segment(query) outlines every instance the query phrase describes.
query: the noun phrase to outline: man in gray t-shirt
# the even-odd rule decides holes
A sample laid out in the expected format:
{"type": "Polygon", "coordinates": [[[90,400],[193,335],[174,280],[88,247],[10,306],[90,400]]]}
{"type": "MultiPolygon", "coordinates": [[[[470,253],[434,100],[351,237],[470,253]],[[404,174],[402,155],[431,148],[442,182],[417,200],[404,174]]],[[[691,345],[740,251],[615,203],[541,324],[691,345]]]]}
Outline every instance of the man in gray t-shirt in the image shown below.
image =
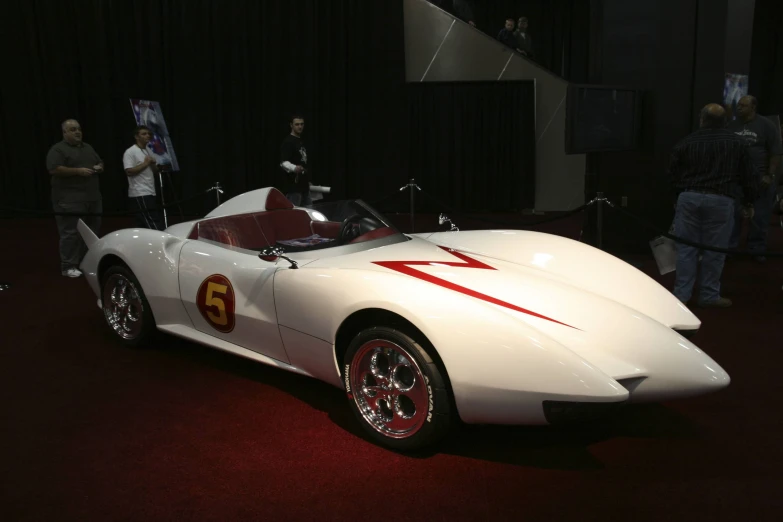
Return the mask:
{"type": "MultiPolygon", "coordinates": [[[[72,213],[99,214],[103,211],[98,175],[103,169],[103,161],[93,148],[82,140],[82,129],[76,120],[69,119],[62,123],[63,140],[52,146],[47,154],[46,165],[51,178],[51,195],[54,212],[72,213]]],[[[64,276],[79,277],[82,273],[77,269],[87,251],[86,246],[77,231],[78,215],[72,216],[56,216],[60,239],[61,272],[64,276]]],[[[100,226],[100,216],[82,216],[83,221],[98,235],[100,226]]]]}
{"type": "MultiPolygon", "coordinates": [[[[743,96],[737,104],[737,120],[729,124],[728,129],[744,139],[748,145],[750,154],[756,170],[759,182],[759,196],[754,205],[755,213],[751,220],[747,243],[748,250],[761,253],[767,250],[767,235],[776,195],[776,178],[780,164],[780,158],[783,153],[780,130],[771,120],[757,114],[757,99],[752,96],[743,96]]],[[[730,248],[738,248],[742,223],[741,215],[735,215],[735,224],[730,243],[730,248]]],[[[762,262],[767,258],[758,255],[755,259],[762,262]]]]}

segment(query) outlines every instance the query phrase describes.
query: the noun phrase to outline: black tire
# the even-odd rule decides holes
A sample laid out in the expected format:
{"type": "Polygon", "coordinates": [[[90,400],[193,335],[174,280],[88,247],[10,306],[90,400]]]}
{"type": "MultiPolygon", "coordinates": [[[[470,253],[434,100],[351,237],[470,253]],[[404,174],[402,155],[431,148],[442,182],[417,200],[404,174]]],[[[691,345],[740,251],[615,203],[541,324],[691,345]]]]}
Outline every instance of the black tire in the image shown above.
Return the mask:
{"type": "Polygon", "coordinates": [[[343,377],[348,398],[352,409],[359,422],[372,439],[382,445],[397,450],[415,450],[431,445],[446,436],[452,424],[452,411],[451,400],[444,376],[429,353],[415,340],[404,332],[381,326],[365,329],[354,338],[347,349],[343,363],[343,377]]]}
{"type": "Polygon", "coordinates": [[[132,348],[140,348],[146,346],[151,340],[156,330],[154,318],[149,304],[141,286],[134,274],[129,268],[123,265],[114,265],[107,270],[101,280],[101,302],[105,320],[109,329],[122,344],[132,348]]]}

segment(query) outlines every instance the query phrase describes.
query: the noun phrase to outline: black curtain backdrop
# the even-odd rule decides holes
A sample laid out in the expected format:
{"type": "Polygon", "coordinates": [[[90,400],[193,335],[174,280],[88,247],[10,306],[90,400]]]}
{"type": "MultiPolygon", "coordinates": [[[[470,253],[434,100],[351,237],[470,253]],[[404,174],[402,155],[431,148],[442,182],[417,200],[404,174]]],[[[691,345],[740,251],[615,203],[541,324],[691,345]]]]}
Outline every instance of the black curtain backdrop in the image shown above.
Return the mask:
{"type": "MultiPolygon", "coordinates": [[[[160,101],[182,171],[173,175],[179,198],[192,196],[220,181],[229,197],[248,190],[278,183],[279,144],[289,131],[286,117],[293,111],[302,111],[307,119],[305,132],[316,183],[333,186],[333,197],[361,197],[369,201],[387,198],[413,177],[461,209],[505,210],[520,205],[505,190],[500,197],[494,187],[525,186],[518,178],[535,174],[522,162],[511,165],[510,154],[498,150],[498,144],[509,139],[502,125],[486,126],[486,118],[525,114],[523,84],[494,91],[500,106],[511,106],[513,111],[492,115],[479,86],[474,97],[455,90],[450,96],[427,95],[427,87],[405,85],[402,2],[353,0],[266,1],[244,0],[138,0],[131,2],[88,0],[67,3],[41,0],[20,0],[7,4],[0,37],[7,52],[5,81],[0,82],[0,169],[0,204],[28,208],[50,209],[45,156],[50,146],[61,139],[60,122],[70,117],[80,120],[86,139],[107,162],[101,181],[105,210],[124,210],[128,184],[121,165],[122,152],[132,144],[133,119],[129,97],[160,101]],[[469,166],[450,167],[454,159],[432,156],[456,143],[476,157],[469,166]],[[423,116],[428,108],[442,116],[455,109],[464,112],[462,126],[455,130],[423,116]],[[428,148],[411,139],[413,129],[425,136],[428,148]],[[460,191],[487,185],[466,197],[460,191]]],[[[534,140],[514,142],[516,157],[533,156],[534,140]]],[[[184,210],[199,215],[215,204],[213,198],[184,210]]],[[[534,101],[531,95],[527,107],[531,116],[534,101]]]]}
{"type": "MultiPolygon", "coordinates": [[[[410,165],[411,176],[422,183],[430,198],[422,201],[429,204],[433,198],[454,207],[480,211],[505,210],[517,210],[534,207],[535,191],[535,148],[530,145],[535,142],[534,82],[466,82],[462,83],[422,83],[409,85],[411,124],[410,144],[411,156],[420,160],[410,165]]],[[[423,208],[437,209],[437,205],[428,205],[423,208]]]]}

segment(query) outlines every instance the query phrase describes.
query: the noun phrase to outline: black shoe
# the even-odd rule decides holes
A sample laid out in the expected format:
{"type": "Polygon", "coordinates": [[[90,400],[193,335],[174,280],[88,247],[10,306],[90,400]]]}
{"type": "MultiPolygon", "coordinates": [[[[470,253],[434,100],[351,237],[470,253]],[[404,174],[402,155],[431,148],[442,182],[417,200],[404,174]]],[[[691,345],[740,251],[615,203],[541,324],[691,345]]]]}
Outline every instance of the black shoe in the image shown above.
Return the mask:
{"type": "Polygon", "coordinates": [[[699,306],[705,308],[724,308],[732,306],[732,302],[729,298],[721,297],[716,300],[708,302],[699,302],[699,306]]]}

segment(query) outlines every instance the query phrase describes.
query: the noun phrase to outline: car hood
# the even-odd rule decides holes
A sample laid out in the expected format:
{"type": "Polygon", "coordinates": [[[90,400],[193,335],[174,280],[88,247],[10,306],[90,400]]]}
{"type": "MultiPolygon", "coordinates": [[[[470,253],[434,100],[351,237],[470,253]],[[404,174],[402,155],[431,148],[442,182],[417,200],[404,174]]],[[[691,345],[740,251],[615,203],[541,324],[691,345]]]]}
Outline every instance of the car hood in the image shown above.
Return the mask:
{"type": "Polygon", "coordinates": [[[397,273],[422,281],[422,288],[432,285],[451,290],[460,295],[481,300],[520,315],[520,319],[545,327],[543,322],[587,331],[596,326],[594,316],[600,307],[622,308],[648,316],[670,328],[696,330],[700,325],[699,320],[668,291],[641,271],[610,255],[577,242],[545,234],[508,238],[483,232],[465,232],[426,239],[414,237],[409,241],[337,257],[319,259],[308,266],[315,268],[354,269],[397,273]]]}
{"type": "MultiPolygon", "coordinates": [[[[304,268],[382,272],[419,281],[418,291],[426,292],[428,288],[437,288],[440,295],[453,295],[452,305],[463,300],[479,301],[498,312],[513,317],[520,325],[520,335],[529,340],[529,349],[545,350],[545,338],[565,347],[614,380],[644,379],[643,391],[648,398],[666,398],[668,393],[683,395],[712,386],[723,387],[730,381],[725,371],[701,350],[673,329],[676,324],[698,327],[698,320],[669,292],[643,273],[616,258],[573,241],[562,243],[545,236],[523,248],[509,248],[514,242],[510,239],[503,242],[505,251],[496,251],[477,233],[459,239],[462,249],[453,248],[415,237],[410,241],[338,257],[318,260],[304,268]],[[571,258],[593,266],[595,260],[585,259],[591,256],[603,261],[605,266],[562,273],[564,265],[535,263],[536,255],[554,260],[566,254],[571,258]],[[610,276],[601,284],[596,284],[595,278],[605,277],[607,271],[610,276]],[[477,248],[468,248],[472,240],[477,248]],[[479,245],[485,253],[477,253],[479,245]]],[[[465,324],[474,319],[468,314],[460,317],[457,311],[454,319],[465,324]]],[[[439,310],[425,312],[438,315],[439,310]]]]}

